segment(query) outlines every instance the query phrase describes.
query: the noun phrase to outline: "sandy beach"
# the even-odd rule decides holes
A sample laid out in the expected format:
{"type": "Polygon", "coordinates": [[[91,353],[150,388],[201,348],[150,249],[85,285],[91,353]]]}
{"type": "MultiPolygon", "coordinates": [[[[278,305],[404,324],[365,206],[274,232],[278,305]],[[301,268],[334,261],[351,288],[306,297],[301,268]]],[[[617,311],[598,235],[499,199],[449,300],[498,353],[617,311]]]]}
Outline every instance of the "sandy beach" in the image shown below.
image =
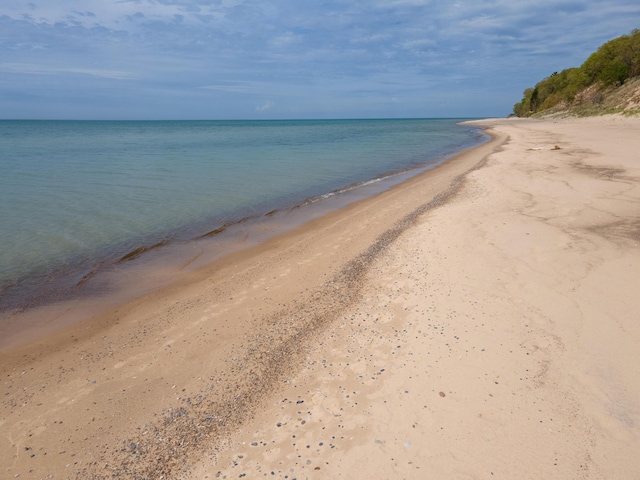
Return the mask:
{"type": "Polygon", "coordinates": [[[0,353],[0,478],[211,479],[215,478],[360,479],[488,478],[519,479],[640,479],[640,225],[640,118],[608,117],[553,120],[496,119],[479,121],[493,141],[461,154],[438,167],[370,199],[362,200],[250,249],[238,252],[186,276],[175,284],[18,347],[0,353]]]}

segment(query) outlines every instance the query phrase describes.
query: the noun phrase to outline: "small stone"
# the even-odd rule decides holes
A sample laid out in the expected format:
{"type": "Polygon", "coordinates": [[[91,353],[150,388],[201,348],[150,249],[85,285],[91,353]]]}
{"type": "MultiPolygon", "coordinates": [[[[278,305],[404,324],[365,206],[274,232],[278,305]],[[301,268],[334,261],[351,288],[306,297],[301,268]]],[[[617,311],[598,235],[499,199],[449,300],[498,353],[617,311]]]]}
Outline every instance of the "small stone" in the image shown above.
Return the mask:
{"type": "Polygon", "coordinates": [[[442,391],[439,392],[440,397],[444,397],[447,395],[442,391]]]}

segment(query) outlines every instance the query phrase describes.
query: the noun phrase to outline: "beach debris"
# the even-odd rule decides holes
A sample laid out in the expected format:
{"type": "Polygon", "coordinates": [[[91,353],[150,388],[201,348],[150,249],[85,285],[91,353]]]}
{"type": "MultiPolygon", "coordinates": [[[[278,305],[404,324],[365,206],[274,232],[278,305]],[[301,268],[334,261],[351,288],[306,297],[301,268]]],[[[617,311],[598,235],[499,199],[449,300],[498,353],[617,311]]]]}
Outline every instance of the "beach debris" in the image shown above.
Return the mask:
{"type": "Polygon", "coordinates": [[[561,150],[561,146],[560,148],[558,145],[556,145],[551,149],[554,150],[561,150]]]}

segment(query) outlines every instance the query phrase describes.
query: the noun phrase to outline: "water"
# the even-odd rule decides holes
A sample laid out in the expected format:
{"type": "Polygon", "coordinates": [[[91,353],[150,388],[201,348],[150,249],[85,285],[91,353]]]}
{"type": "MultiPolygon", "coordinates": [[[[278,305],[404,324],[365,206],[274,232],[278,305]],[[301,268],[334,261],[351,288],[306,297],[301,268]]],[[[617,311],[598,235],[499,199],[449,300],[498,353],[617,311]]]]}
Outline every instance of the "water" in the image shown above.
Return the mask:
{"type": "Polygon", "coordinates": [[[263,216],[275,210],[286,210],[395,173],[437,163],[450,154],[483,141],[478,129],[456,125],[456,120],[411,120],[257,121],[148,121],[116,122],[88,121],[0,121],[0,310],[23,291],[43,289],[62,272],[75,272],[81,277],[97,265],[109,265],[143,246],[184,242],[246,218],[263,216]]]}

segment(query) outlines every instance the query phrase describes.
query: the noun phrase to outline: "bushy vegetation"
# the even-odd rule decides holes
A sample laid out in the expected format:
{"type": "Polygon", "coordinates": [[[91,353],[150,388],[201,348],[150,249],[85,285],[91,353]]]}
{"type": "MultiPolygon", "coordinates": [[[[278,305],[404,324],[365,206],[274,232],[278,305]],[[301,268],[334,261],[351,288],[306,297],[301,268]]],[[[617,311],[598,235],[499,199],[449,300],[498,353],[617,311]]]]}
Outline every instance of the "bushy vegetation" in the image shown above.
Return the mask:
{"type": "Polygon", "coordinates": [[[522,118],[558,105],[564,102],[568,105],[572,104],[580,93],[593,85],[599,88],[622,85],[626,81],[631,78],[640,76],[640,30],[636,29],[629,34],[619,37],[604,44],[595,52],[579,68],[571,68],[553,74],[539,82],[535,87],[526,89],[522,101],[514,105],[514,114],[522,118]]]}

